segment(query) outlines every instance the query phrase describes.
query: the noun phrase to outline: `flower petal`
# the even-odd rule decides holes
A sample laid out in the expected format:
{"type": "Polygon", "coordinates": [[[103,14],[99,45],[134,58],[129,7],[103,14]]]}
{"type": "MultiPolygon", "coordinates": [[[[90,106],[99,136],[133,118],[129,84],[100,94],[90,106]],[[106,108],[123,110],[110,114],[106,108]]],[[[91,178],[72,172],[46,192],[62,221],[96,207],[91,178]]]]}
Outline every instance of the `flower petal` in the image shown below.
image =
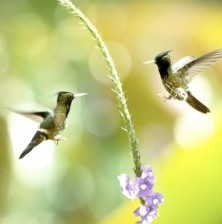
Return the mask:
{"type": "Polygon", "coordinates": [[[122,193],[127,197],[131,199],[135,199],[136,196],[133,183],[132,182],[129,177],[125,174],[120,174],[122,175],[118,176],[119,182],[120,180],[120,185],[122,193]]]}
{"type": "Polygon", "coordinates": [[[120,175],[118,178],[119,179],[122,193],[127,197],[131,199],[133,199],[136,197],[142,198],[144,203],[138,208],[134,211],[134,215],[139,217],[142,219],[136,224],[150,224],[158,215],[158,208],[159,204],[163,202],[163,196],[162,194],[157,192],[153,192],[153,189],[155,181],[154,176],[152,170],[150,166],[146,166],[142,171],[142,173],[141,177],[136,177],[135,181],[131,181],[129,177],[125,174],[120,175]]]}

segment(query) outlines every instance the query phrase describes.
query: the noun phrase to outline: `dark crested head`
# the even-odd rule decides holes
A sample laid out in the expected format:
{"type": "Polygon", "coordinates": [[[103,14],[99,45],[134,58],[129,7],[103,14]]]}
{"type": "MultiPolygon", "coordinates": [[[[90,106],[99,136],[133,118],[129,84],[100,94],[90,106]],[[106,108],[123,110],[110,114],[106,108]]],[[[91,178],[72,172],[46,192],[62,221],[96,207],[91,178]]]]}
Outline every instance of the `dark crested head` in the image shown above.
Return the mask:
{"type": "Polygon", "coordinates": [[[74,94],[70,92],[69,92],[62,91],[58,93],[57,102],[63,103],[66,104],[71,103],[74,98],[74,94]]]}
{"type": "Polygon", "coordinates": [[[168,75],[168,69],[170,68],[171,64],[171,60],[169,54],[170,51],[165,51],[161,53],[160,53],[155,57],[154,61],[158,67],[159,72],[161,76],[161,78],[163,78],[168,77],[169,73],[168,75]]]}
{"type": "Polygon", "coordinates": [[[170,63],[170,57],[168,55],[170,51],[171,53],[171,50],[167,50],[169,51],[165,51],[160,53],[156,56],[154,60],[150,60],[143,63],[145,64],[156,63],[159,68],[159,66],[160,64],[166,62],[164,61],[168,62],[169,65],[170,63]]]}
{"type": "Polygon", "coordinates": [[[170,53],[168,52],[172,52],[169,50],[167,51],[165,51],[160,53],[156,56],[154,60],[156,61],[154,62],[158,64],[158,62],[165,61],[169,61],[169,59],[170,59],[168,55],[170,53]]]}
{"type": "Polygon", "coordinates": [[[75,94],[71,92],[70,92],[60,91],[62,92],[58,92],[57,102],[63,103],[67,104],[72,102],[73,99],[81,96],[88,95],[85,93],[75,93],[75,94]]]}
{"type": "Polygon", "coordinates": [[[73,99],[77,97],[86,95],[86,93],[81,93],[75,94],[71,92],[60,91],[62,92],[58,92],[57,103],[57,108],[56,106],[55,110],[58,110],[59,107],[61,111],[61,108],[65,109],[66,113],[65,111],[66,117],[67,117],[69,113],[72,101],[73,101],[73,99]]]}

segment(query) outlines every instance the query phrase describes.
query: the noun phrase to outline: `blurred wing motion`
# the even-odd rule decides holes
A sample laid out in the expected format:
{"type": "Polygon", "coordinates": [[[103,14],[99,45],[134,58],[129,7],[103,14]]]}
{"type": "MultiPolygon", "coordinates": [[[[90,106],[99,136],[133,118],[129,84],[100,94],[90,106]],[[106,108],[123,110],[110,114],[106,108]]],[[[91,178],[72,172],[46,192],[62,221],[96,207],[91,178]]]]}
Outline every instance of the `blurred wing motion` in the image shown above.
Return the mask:
{"type": "Polygon", "coordinates": [[[194,58],[189,56],[181,59],[173,65],[173,66],[172,70],[175,72],[177,71],[182,77],[187,84],[192,80],[194,76],[201,72],[206,68],[210,66],[217,61],[222,58],[222,49],[218,49],[218,50],[213,51],[198,58],[194,58]]]}
{"type": "Polygon", "coordinates": [[[13,112],[26,117],[34,121],[39,123],[43,122],[43,120],[47,117],[52,114],[51,112],[47,111],[31,112],[26,112],[11,110],[12,109],[9,109],[13,112]]]}
{"type": "Polygon", "coordinates": [[[172,69],[175,74],[177,72],[183,69],[181,68],[185,68],[183,67],[185,66],[190,62],[194,60],[195,58],[191,56],[187,56],[185,57],[184,57],[179,60],[172,65],[172,69]]]}

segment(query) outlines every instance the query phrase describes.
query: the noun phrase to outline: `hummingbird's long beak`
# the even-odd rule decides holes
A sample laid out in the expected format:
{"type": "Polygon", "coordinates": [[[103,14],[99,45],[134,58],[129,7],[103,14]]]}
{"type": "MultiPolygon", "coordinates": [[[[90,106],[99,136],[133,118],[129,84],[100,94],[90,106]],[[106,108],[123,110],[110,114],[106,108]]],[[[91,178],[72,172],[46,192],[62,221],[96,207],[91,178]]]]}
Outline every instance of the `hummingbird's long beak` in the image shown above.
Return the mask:
{"type": "Polygon", "coordinates": [[[148,64],[155,63],[155,60],[149,60],[151,61],[147,61],[142,64],[148,64]]]}
{"type": "Polygon", "coordinates": [[[88,95],[87,94],[87,93],[78,93],[74,94],[75,99],[77,97],[88,95]]]}

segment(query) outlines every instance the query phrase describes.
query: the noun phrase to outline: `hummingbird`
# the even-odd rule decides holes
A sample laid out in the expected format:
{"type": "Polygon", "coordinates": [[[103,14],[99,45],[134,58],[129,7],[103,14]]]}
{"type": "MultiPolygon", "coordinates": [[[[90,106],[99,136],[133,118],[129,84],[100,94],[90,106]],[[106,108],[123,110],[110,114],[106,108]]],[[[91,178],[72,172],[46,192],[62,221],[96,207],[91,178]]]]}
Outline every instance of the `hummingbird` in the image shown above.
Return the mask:
{"type": "Polygon", "coordinates": [[[66,120],[70,111],[71,104],[74,98],[75,98],[86,95],[86,93],[82,93],[74,94],[70,92],[61,91],[63,92],[58,92],[57,100],[57,104],[53,112],[46,111],[34,112],[15,112],[17,113],[29,117],[36,116],[42,120],[43,120],[30,142],[21,154],[19,158],[20,160],[24,157],[38,145],[42,142],[46,140],[53,140],[57,143],[59,143],[57,142],[63,138],[59,134],[65,129],[66,125],[66,120]]]}
{"type": "Polygon", "coordinates": [[[165,51],[157,55],[154,60],[144,62],[144,64],[153,63],[157,65],[163,85],[169,94],[169,96],[165,97],[164,96],[165,100],[170,99],[176,99],[181,101],[185,101],[192,107],[198,111],[204,113],[210,112],[209,108],[202,103],[195,97],[193,95],[189,89],[189,84],[196,75],[201,72],[206,68],[214,63],[218,60],[222,58],[222,49],[219,49],[203,55],[197,58],[191,56],[187,56],[179,60],[173,64],[169,55],[170,51],[165,51]]]}

